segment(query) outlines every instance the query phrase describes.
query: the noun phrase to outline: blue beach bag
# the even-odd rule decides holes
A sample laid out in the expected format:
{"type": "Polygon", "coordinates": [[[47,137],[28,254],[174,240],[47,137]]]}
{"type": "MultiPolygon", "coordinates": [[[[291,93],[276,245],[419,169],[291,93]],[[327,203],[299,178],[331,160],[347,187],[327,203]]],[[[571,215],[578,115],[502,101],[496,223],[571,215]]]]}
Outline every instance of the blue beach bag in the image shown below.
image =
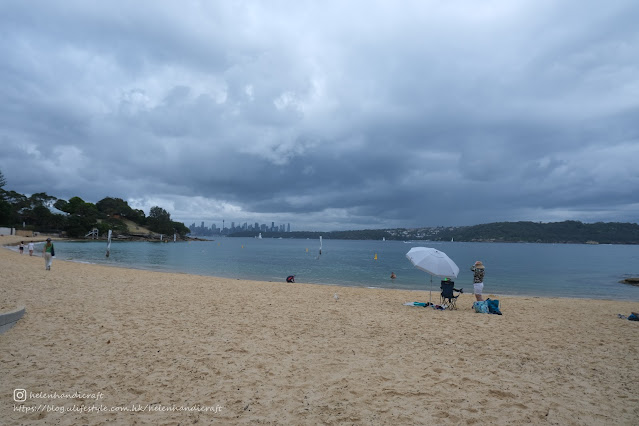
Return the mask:
{"type": "Polygon", "coordinates": [[[473,309],[474,309],[476,313],[488,313],[488,306],[487,301],[475,301],[473,304],[473,309]]]}
{"type": "Polygon", "coordinates": [[[502,315],[502,314],[499,308],[499,300],[494,300],[488,299],[486,300],[488,311],[489,313],[493,314],[502,315]]]}

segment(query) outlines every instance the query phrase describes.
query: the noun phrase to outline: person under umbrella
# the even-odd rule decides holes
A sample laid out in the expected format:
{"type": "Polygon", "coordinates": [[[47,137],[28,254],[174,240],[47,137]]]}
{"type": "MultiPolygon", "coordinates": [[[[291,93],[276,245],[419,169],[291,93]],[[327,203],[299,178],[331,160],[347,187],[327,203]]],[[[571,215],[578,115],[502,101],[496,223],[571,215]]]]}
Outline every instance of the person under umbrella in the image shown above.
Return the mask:
{"type": "Polygon", "coordinates": [[[417,268],[426,272],[430,275],[430,284],[431,290],[429,296],[429,303],[432,303],[432,275],[444,278],[456,278],[459,272],[459,268],[445,253],[433,248],[421,247],[414,247],[405,255],[413,264],[417,268]]]}

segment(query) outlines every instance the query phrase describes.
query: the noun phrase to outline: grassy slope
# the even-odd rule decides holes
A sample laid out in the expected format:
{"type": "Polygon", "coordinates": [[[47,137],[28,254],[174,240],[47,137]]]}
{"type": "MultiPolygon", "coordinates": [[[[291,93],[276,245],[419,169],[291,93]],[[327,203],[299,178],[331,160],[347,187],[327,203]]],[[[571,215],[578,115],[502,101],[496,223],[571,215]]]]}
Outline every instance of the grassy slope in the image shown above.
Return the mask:
{"type": "Polygon", "coordinates": [[[136,234],[147,234],[152,233],[150,230],[142,226],[138,225],[134,222],[130,220],[126,219],[121,219],[123,223],[125,223],[128,228],[129,233],[136,234]]]}

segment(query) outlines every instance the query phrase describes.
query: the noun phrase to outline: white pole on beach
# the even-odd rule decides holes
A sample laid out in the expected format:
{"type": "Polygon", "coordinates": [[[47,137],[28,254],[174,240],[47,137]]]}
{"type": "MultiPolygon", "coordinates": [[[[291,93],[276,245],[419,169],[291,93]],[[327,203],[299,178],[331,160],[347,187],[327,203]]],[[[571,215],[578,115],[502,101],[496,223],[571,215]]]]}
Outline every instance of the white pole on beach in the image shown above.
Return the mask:
{"type": "Polygon", "coordinates": [[[108,231],[108,241],[107,246],[106,257],[108,257],[110,256],[111,238],[112,234],[112,230],[110,228],[108,231]]]}

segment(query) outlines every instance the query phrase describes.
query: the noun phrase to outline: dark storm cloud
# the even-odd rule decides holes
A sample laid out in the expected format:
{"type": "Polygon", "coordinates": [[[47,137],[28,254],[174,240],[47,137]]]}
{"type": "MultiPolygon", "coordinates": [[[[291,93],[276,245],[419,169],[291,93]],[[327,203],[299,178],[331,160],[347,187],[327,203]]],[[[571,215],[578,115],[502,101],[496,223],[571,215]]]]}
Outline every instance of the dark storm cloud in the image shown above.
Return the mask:
{"type": "Polygon", "coordinates": [[[0,142],[2,146],[0,165],[10,189],[29,194],[43,191],[64,199],[76,196],[95,202],[107,196],[123,197],[138,209],[159,205],[188,225],[193,222],[289,222],[297,229],[337,229],[470,224],[504,220],[636,221],[639,205],[635,192],[639,179],[635,165],[639,152],[639,32],[636,27],[639,8],[633,1],[595,2],[513,1],[463,2],[207,2],[42,2],[4,2],[0,9],[0,76],[0,142]]]}

